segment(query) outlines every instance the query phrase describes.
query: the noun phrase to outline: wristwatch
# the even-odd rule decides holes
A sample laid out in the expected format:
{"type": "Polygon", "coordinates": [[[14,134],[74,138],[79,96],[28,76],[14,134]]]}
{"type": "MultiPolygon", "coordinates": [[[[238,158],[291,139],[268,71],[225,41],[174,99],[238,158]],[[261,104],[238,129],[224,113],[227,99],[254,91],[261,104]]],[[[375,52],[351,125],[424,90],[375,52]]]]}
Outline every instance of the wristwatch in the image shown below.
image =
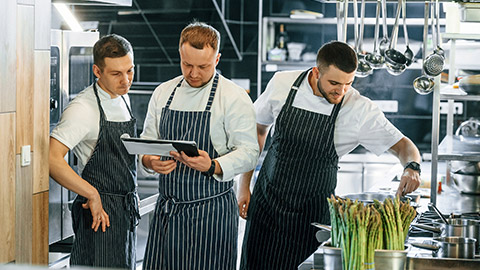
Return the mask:
{"type": "Polygon", "coordinates": [[[404,170],[408,168],[412,169],[416,171],[418,171],[419,175],[421,173],[420,164],[414,161],[411,161],[409,162],[405,165],[404,170]]]}
{"type": "Polygon", "coordinates": [[[210,168],[206,171],[205,172],[201,172],[202,174],[202,175],[210,177],[214,175],[215,171],[215,167],[216,167],[214,160],[211,160],[211,164],[210,168]]]}

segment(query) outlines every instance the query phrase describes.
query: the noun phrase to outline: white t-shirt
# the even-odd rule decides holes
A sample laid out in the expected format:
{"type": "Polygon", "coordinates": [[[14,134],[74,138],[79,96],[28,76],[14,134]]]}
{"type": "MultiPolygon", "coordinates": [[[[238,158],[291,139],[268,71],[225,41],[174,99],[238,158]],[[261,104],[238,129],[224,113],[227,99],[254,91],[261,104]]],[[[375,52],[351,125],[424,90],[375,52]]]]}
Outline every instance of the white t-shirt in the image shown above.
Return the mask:
{"type": "MultiPolygon", "coordinates": [[[[73,151],[77,157],[79,162],[78,167],[80,175],[93,152],[97,142],[99,130],[100,113],[97,101],[93,89],[93,84],[78,94],[68,105],[62,114],[59,122],[52,132],[50,136],[56,139],[73,151]]],[[[101,89],[97,82],[97,88],[102,107],[105,113],[107,120],[116,122],[129,121],[131,117],[127,107],[123,99],[119,97],[112,99],[110,95],[102,89],[101,89]]],[[[123,96],[130,107],[128,94],[123,96]]]]}
{"type": "MultiPolygon", "coordinates": [[[[334,142],[337,153],[339,157],[349,153],[359,145],[363,146],[370,151],[378,155],[382,154],[401,139],[405,136],[394,126],[388,120],[380,109],[369,99],[363,96],[355,89],[352,86],[346,93],[340,110],[336,120],[334,134],[334,142]]],[[[254,104],[257,117],[257,123],[264,125],[270,125],[274,124],[282,108],[285,103],[291,87],[296,79],[303,71],[285,71],[283,72],[277,72],[270,81],[267,86],[264,93],[258,98],[254,104]]],[[[318,113],[330,115],[334,105],[329,103],[322,97],[317,96],[313,94],[313,90],[308,82],[307,76],[301,83],[294,100],[293,106],[299,108],[318,113]]]]}
{"type": "MultiPolygon", "coordinates": [[[[220,75],[217,88],[211,109],[210,130],[210,138],[215,149],[220,156],[216,159],[219,163],[223,171],[223,176],[213,175],[217,181],[227,181],[232,179],[235,175],[249,171],[255,168],[259,153],[259,149],[256,131],[255,112],[250,98],[244,89],[220,75]]],[[[172,92],[183,76],[179,76],[171,80],[161,84],[155,90],[150,100],[144,126],[144,130],[140,137],[150,139],[161,139],[159,133],[159,126],[162,110],[165,106],[172,92]]],[[[213,76],[209,83],[200,88],[192,88],[185,80],[176,91],[170,107],[171,110],[193,111],[204,111],[209,97],[213,81],[213,76]]]]}

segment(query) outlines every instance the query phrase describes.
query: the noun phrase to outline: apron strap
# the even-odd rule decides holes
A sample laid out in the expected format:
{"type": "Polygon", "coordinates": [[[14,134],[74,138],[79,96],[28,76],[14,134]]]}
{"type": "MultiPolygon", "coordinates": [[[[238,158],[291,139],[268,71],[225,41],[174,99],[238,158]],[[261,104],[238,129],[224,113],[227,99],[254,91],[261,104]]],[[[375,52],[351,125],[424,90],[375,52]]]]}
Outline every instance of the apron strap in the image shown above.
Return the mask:
{"type": "Polygon", "coordinates": [[[101,105],[100,99],[98,93],[98,91],[96,85],[98,83],[94,82],[93,84],[93,88],[96,98],[100,113],[100,121],[104,121],[106,118],[103,108],[101,105]]]}
{"type": "Polygon", "coordinates": [[[219,74],[217,73],[216,72],[210,93],[210,95],[206,106],[205,111],[210,111],[214,98],[216,91],[218,83],[219,78],[219,74]]]}
{"type": "Polygon", "coordinates": [[[292,105],[298,89],[306,76],[307,76],[308,72],[313,68],[309,68],[301,73],[297,78],[291,87],[289,94],[285,103],[285,105],[290,106],[292,105]]]}
{"type": "Polygon", "coordinates": [[[175,94],[177,88],[180,87],[184,79],[182,78],[178,84],[176,86],[172,92],[166,104],[165,108],[168,109],[169,109],[171,103],[175,94]]]}

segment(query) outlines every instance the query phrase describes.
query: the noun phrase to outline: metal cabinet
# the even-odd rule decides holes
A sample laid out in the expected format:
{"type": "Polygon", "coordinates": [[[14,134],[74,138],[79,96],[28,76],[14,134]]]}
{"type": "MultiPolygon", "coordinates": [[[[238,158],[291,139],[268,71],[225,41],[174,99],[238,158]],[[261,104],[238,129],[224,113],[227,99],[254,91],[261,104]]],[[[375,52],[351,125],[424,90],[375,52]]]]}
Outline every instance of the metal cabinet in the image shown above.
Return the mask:
{"type": "MultiPolygon", "coordinates": [[[[480,161],[480,147],[477,145],[466,144],[453,135],[453,124],[454,101],[480,101],[480,95],[469,95],[460,89],[454,89],[453,86],[455,79],[455,68],[456,40],[480,40],[480,34],[469,34],[445,33],[441,37],[451,40],[448,86],[441,86],[440,81],[440,76],[435,77],[435,85],[433,93],[432,131],[432,143],[431,148],[432,152],[431,175],[431,202],[436,204],[437,194],[437,186],[438,162],[452,160],[475,161],[480,161]],[[448,100],[447,126],[446,124],[447,134],[439,144],[440,110],[440,100],[448,100]]],[[[447,166],[447,175],[449,172],[449,166],[447,166]]]]}

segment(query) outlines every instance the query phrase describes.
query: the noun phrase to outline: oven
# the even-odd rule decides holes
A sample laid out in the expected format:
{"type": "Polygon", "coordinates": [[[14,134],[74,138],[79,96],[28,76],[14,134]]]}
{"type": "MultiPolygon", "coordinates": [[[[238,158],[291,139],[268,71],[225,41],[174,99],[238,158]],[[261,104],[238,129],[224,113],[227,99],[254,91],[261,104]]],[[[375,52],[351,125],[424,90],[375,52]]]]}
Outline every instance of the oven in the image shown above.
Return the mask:
{"type": "MultiPolygon", "coordinates": [[[[50,131],[54,128],[58,122],[63,111],[70,101],[82,90],[94,82],[95,78],[92,71],[93,59],[93,45],[99,38],[99,32],[77,32],[57,30],[51,30],[51,63],[50,86],[50,131]]],[[[71,206],[76,194],[62,187],[50,177],[49,186],[49,244],[57,243],[70,238],[73,234],[71,214],[71,206]]],[[[72,168],[77,172],[77,161],[71,150],[65,158],[72,168]]]]}

